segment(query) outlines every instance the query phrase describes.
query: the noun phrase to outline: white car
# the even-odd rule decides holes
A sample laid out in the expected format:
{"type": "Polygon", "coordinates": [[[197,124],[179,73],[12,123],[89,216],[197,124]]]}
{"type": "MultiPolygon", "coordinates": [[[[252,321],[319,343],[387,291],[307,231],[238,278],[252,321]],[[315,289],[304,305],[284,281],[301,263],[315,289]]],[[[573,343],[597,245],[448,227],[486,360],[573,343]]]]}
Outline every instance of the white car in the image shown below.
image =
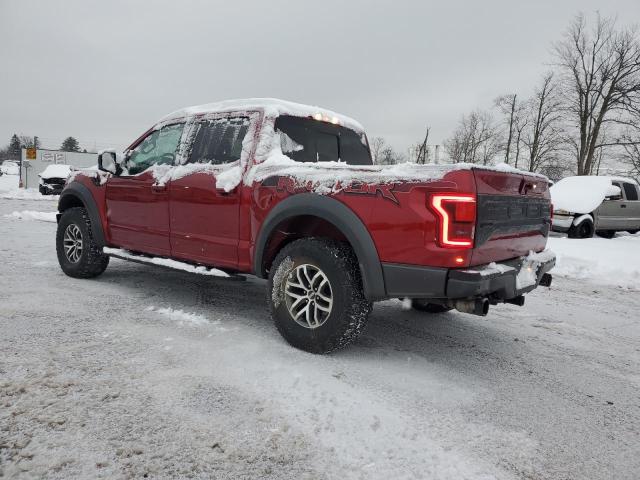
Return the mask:
{"type": "Polygon", "coordinates": [[[0,174],[15,175],[19,175],[19,165],[17,162],[9,160],[5,160],[0,166],[0,174]]]}
{"type": "Polygon", "coordinates": [[[633,234],[640,230],[640,186],[633,179],[622,177],[592,176],[576,176],[565,178],[553,185],[550,190],[554,212],[552,230],[562,232],[567,232],[570,238],[590,238],[596,233],[602,237],[611,238],[618,231],[627,231],[633,234]]]}
{"type": "Polygon", "coordinates": [[[46,167],[44,171],[39,174],[40,179],[39,184],[39,190],[42,195],[59,195],[64,187],[69,176],[73,168],[72,166],[63,164],[53,164],[46,167]]]}

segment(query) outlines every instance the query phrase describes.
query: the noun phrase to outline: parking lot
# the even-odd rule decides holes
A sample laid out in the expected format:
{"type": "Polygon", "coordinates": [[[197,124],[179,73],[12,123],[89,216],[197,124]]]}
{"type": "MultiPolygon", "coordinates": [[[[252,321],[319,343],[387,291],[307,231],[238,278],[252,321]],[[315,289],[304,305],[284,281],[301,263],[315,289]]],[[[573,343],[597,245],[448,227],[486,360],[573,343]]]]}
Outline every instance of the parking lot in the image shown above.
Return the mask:
{"type": "Polygon", "coordinates": [[[16,215],[12,212],[55,212],[54,200],[1,199],[0,216],[0,472],[10,478],[77,477],[123,478],[194,476],[225,478],[422,478],[633,479],[640,469],[637,451],[640,440],[640,297],[636,290],[594,281],[583,270],[557,269],[568,276],[556,276],[551,289],[540,288],[527,297],[527,307],[497,306],[484,319],[456,312],[432,315],[403,310],[399,300],[377,304],[365,333],[353,347],[325,357],[296,351],[282,340],[268,318],[263,280],[229,281],[113,260],[105,274],[94,281],[66,278],[56,263],[52,215],[16,215]]]}

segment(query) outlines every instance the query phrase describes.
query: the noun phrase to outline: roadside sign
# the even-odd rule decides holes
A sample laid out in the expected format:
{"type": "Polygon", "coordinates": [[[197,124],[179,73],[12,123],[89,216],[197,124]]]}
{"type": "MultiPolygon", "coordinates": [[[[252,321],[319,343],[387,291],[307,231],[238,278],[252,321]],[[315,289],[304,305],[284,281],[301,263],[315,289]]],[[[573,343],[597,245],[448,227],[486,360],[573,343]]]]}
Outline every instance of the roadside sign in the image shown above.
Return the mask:
{"type": "Polygon", "coordinates": [[[36,148],[26,148],[26,160],[36,160],[36,148]]]}

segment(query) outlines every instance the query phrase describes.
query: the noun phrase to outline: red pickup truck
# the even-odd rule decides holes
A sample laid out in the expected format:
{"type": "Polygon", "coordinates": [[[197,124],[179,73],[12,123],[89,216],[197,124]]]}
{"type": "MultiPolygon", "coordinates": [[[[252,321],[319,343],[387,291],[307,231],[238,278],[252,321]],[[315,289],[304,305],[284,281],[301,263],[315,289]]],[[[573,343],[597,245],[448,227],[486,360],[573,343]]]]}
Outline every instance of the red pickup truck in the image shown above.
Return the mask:
{"type": "Polygon", "coordinates": [[[360,334],[375,301],[393,298],[411,299],[414,309],[438,313],[451,309],[486,316],[489,306],[505,302],[523,305],[525,293],[541,285],[549,286],[556,257],[544,248],[552,220],[547,178],[509,168],[468,165],[373,165],[366,135],[357,121],[327,110],[271,99],[250,99],[191,107],[170,114],[142,135],[120,156],[109,150],[99,154],[99,170],[75,173],[61,194],[58,208],[57,253],[61,269],[69,276],[86,279],[103,273],[111,256],[221,276],[249,274],[268,279],[268,303],[278,330],[292,346],[322,354],[349,344],[360,334]]]}

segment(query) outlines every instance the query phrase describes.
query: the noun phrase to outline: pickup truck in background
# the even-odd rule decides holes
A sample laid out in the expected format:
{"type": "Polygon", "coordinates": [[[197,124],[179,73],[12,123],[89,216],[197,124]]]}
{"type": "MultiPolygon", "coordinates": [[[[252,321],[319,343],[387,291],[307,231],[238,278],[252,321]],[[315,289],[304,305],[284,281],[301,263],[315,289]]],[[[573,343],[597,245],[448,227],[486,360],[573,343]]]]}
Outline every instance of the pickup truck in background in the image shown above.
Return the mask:
{"type": "Polygon", "coordinates": [[[560,232],[566,232],[570,238],[592,238],[594,233],[605,238],[612,238],[616,232],[625,231],[633,234],[640,231],[640,187],[637,182],[632,179],[624,177],[598,176],[574,176],[564,178],[551,187],[552,202],[554,206],[554,213],[552,230],[560,232]]]}
{"type": "Polygon", "coordinates": [[[268,280],[267,300],[277,329],[291,345],[310,352],[325,353],[349,344],[362,331],[374,302],[394,298],[411,299],[414,309],[438,313],[454,308],[467,313],[486,315],[490,306],[505,302],[523,306],[525,294],[541,284],[549,286],[556,257],[544,248],[551,225],[551,208],[547,178],[509,168],[466,165],[373,165],[366,135],[357,121],[327,110],[271,99],[250,99],[190,107],[170,114],[144,133],[121,156],[110,150],[99,154],[99,172],[74,172],[61,195],[58,208],[57,253],[61,268],[69,277],[92,278],[106,270],[110,256],[180,268],[209,275],[251,274],[268,280]]]}

